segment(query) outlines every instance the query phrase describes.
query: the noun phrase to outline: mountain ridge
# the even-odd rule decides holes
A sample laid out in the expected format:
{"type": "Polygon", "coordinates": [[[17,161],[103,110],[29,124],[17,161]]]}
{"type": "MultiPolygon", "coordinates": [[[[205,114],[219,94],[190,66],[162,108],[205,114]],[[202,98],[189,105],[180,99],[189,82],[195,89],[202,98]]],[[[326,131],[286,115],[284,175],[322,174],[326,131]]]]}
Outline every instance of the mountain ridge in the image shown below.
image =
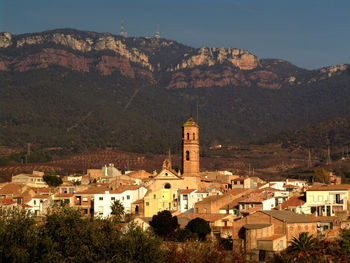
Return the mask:
{"type": "Polygon", "coordinates": [[[260,59],[244,49],[222,48],[193,48],[170,40],[151,38],[126,38],[105,33],[88,32],[70,29],[61,29],[32,34],[15,35],[0,33],[0,66],[1,124],[0,145],[19,145],[29,142],[47,147],[64,145],[74,150],[87,148],[120,147],[125,150],[163,152],[171,147],[175,152],[178,146],[179,128],[194,107],[198,107],[202,143],[207,146],[215,139],[222,144],[245,143],[258,140],[287,129],[294,129],[309,122],[313,123],[350,115],[350,66],[345,64],[313,70],[302,69],[286,61],[277,59],[260,59]]]}

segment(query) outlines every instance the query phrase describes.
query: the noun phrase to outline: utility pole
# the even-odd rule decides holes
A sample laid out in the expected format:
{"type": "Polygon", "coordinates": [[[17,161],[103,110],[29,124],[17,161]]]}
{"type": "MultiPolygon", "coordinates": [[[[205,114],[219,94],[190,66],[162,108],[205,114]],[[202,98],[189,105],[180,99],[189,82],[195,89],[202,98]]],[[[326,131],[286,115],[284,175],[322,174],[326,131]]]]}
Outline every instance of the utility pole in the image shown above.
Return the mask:
{"type": "Polygon", "coordinates": [[[331,157],[330,146],[328,145],[327,161],[327,165],[330,165],[332,162],[331,157]]]}
{"type": "Polygon", "coordinates": [[[312,166],[311,151],[309,147],[308,152],[308,163],[307,167],[309,168],[313,167],[312,166]]]}

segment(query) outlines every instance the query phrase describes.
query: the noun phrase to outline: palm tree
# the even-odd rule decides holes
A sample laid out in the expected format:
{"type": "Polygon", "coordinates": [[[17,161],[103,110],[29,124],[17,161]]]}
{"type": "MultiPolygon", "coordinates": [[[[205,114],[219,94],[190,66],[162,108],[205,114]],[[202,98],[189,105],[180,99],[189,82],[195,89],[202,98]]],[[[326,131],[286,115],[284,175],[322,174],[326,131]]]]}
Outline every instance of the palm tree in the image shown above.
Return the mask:
{"type": "Polygon", "coordinates": [[[298,237],[294,237],[290,243],[286,251],[289,256],[291,257],[293,263],[294,262],[313,262],[312,260],[313,256],[312,255],[314,251],[316,244],[315,240],[311,234],[310,236],[308,232],[302,232],[301,234],[300,232],[298,237]]]}
{"type": "Polygon", "coordinates": [[[123,219],[125,212],[123,204],[118,200],[115,200],[111,205],[111,214],[112,214],[114,219],[116,222],[120,222],[123,219]]]}

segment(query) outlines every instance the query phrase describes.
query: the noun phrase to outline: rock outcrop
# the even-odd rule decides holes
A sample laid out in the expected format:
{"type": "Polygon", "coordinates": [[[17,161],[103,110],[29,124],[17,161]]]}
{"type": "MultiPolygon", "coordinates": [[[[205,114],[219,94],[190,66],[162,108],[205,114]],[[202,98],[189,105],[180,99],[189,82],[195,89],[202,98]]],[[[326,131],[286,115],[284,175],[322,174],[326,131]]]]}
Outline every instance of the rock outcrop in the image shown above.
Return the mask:
{"type": "Polygon", "coordinates": [[[176,71],[176,70],[192,68],[199,66],[213,66],[217,64],[222,64],[226,63],[231,64],[236,67],[242,70],[250,70],[254,69],[259,66],[259,59],[247,51],[242,49],[224,48],[212,48],[202,47],[193,55],[188,58],[184,58],[181,62],[171,69],[171,71],[176,71]]]}
{"type": "Polygon", "coordinates": [[[234,86],[246,87],[255,86],[268,89],[280,89],[284,86],[297,86],[306,85],[338,76],[348,71],[349,67],[343,64],[312,71],[301,69],[285,61],[276,59],[260,59],[243,49],[227,48],[214,48],[204,47],[196,49],[182,45],[173,41],[146,37],[142,38],[126,38],[105,33],[88,32],[66,29],[31,34],[15,35],[6,32],[0,34],[0,71],[23,71],[47,68],[51,65],[58,65],[75,71],[86,72],[96,71],[103,75],[110,75],[117,72],[128,78],[140,78],[146,80],[149,84],[162,83],[162,86],[168,89],[234,86]],[[8,48],[11,52],[5,53],[8,48]],[[14,52],[16,48],[20,52],[14,52]]]}

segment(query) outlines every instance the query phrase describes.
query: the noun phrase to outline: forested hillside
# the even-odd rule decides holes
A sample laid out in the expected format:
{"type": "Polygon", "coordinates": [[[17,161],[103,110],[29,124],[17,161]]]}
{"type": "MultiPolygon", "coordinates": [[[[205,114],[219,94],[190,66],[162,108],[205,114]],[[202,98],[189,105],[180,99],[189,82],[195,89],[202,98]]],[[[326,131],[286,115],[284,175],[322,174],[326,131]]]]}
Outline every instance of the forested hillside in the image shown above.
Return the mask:
{"type": "MultiPolygon", "coordinates": [[[[195,49],[170,40],[150,38],[124,38],[107,34],[70,30],[55,30],[41,33],[20,35],[0,34],[0,145],[21,147],[30,142],[33,146],[40,148],[61,146],[68,151],[74,152],[89,149],[114,147],[129,151],[163,153],[169,148],[179,152],[181,140],[181,125],[191,114],[199,122],[202,145],[209,145],[214,141],[224,145],[255,142],[285,130],[295,130],[305,125],[350,116],[350,72],[347,64],[311,71],[299,68],[285,61],[274,59],[260,59],[243,49],[202,48],[195,49]]],[[[320,138],[312,140],[316,144],[323,144],[323,135],[314,135],[320,138]]]]}

